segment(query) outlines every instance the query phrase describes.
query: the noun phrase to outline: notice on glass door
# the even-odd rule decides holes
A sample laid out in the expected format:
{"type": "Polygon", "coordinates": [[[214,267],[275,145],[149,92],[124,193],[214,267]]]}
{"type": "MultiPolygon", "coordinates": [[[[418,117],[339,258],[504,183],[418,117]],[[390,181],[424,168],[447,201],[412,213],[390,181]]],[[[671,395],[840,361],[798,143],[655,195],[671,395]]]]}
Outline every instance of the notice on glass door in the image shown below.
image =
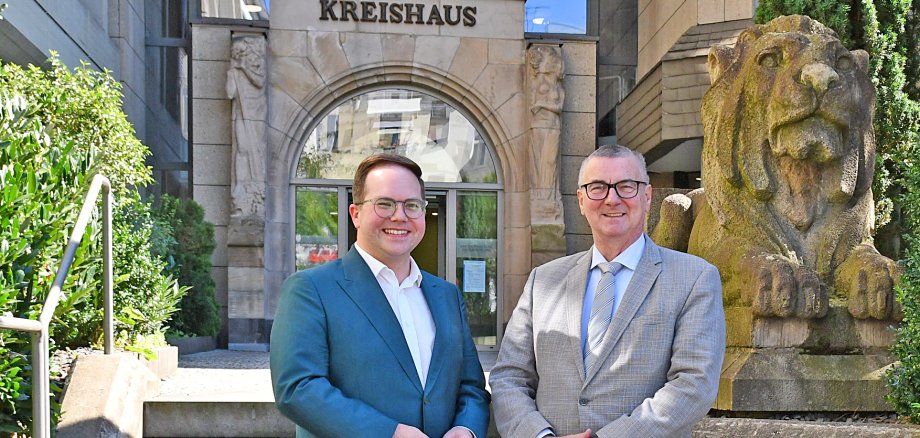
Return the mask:
{"type": "Polygon", "coordinates": [[[463,260],[463,292],[468,293],[483,293],[486,291],[485,287],[486,271],[486,262],[482,260],[463,260]]]}

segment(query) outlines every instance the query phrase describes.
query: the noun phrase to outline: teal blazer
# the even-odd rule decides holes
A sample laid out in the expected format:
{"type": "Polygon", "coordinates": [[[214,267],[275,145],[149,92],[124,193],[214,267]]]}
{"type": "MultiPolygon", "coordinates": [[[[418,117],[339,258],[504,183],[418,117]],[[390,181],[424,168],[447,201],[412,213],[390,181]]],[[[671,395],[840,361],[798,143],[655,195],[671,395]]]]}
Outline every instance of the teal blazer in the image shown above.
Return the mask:
{"type": "Polygon", "coordinates": [[[359,253],[353,248],[341,259],[293,274],[284,283],[271,334],[270,368],[276,404],[279,410],[297,424],[297,437],[391,437],[399,423],[415,426],[433,438],[440,438],[453,426],[466,426],[480,438],[486,438],[490,397],[485,388],[485,380],[465,314],[465,305],[457,287],[424,271],[421,287],[434,321],[436,333],[426,386],[423,390],[400,325],[376,279],[359,253]]]}

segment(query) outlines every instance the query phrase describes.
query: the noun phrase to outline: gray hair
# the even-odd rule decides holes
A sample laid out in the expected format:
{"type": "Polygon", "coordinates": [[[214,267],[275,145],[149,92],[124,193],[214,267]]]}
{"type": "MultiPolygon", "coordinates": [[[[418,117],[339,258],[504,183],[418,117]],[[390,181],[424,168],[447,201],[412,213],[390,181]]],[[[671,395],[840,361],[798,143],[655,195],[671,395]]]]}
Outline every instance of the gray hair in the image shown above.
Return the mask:
{"type": "Polygon", "coordinates": [[[625,146],[617,144],[609,144],[601,146],[582,161],[579,171],[578,178],[578,183],[581,184],[586,163],[595,158],[611,158],[632,157],[640,166],[641,174],[645,181],[649,180],[645,159],[642,154],[625,146]]]}

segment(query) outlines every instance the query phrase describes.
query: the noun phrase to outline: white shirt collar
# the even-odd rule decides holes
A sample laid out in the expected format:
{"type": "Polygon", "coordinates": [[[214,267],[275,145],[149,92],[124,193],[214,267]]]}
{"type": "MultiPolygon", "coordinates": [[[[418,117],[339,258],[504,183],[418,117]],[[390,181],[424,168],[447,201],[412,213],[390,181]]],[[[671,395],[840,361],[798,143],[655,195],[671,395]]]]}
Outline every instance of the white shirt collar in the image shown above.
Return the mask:
{"type": "MultiPolygon", "coordinates": [[[[354,247],[365,261],[372,272],[377,279],[385,268],[391,272],[394,272],[389,267],[372,256],[355,243],[354,247]]],[[[422,279],[421,271],[414,260],[410,255],[410,272],[408,277],[401,283],[405,284],[409,280],[414,287],[420,287],[422,279]]]]}
{"type": "Polygon", "coordinates": [[[590,269],[594,269],[598,264],[613,261],[617,262],[633,271],[635,271],[644,252],[645,246],[645,235],[643,234],[634,242],[612,260],[606,260],[594,244],[592,247],[592,260],[590,269]]]}

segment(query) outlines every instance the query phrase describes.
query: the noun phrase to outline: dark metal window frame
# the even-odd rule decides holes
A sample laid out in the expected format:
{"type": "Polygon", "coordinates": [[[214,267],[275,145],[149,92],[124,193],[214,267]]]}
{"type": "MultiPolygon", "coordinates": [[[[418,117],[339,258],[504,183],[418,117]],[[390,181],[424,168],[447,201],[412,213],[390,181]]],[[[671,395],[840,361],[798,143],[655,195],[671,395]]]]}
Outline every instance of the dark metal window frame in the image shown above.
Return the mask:
{"type": "MultiPolygon", "coordinates": [[[[188,113],[186,122],[188,127],[187,138],[187,162],[158,162],[153,172],[186,171],[189,185],[188,190],[192,190],[191,186],[193,179],[194,130],[190,129],[193,125],[192,89],[193,85],[192,72],[192,58],[191,54],[192,48],[191,36],[190,5],[197,3],[197,0],[178,0],[177,11],[179,15],[176,21],[181,25],[180,37],[165,37],[161,35],[152,35],[148,33],[145,36],[145,47],[168,48],[184,48],[188,56],[187,69],[186,74],[188,91],[186,105],[188,113]]],[[[164,88],[159,89],[158,101],[165,106],[165,96],[167,92],[164,88]]],[[[160,12],[164,14],[168,13],[165,8],[170,5],[170,0],[161,0],[161,8],[160,12]]],[[[166,77],[162,70],[166,68],[165,64],[161,64],[159,73],[160,77],[166,77]]],[[[163,20],[165,24],[168,20],[165,16],[163,20]]],[[[160,32],[165,32],[161,27],[160,32]]]]}
{"type": "Polygon", "coordinates": [[[209,17],[202,17],[201,12],[201,4],[200,0],[192,0],[188,5],[187,10],[190,24],[201,24],[238,26],[245,27],[251,27],[269,29],[269,20],[252,20],[209,17]]]}

